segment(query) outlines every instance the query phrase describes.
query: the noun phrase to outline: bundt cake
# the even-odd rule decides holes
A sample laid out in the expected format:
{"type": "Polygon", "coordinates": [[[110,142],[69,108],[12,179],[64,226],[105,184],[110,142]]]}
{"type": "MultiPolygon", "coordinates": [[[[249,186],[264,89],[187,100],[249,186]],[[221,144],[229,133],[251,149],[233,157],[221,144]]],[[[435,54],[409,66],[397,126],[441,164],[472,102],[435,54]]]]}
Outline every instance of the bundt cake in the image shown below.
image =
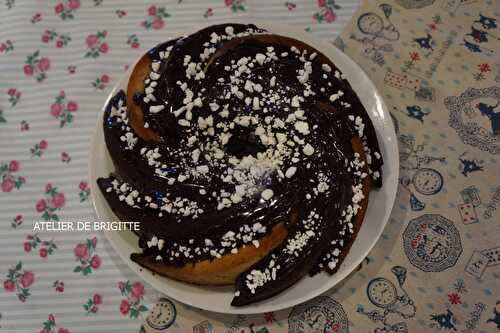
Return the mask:
{"type": "Polygon", "coordinates": [[[105,141],[116,171],[106,178],[99,178],[97,182],[106,200],[119,219],[126,221],[140,221],[140,230],[136,231],[141,252],[132,254],[131,260],[156,273],[189,283],[209,285],[235,284],[233,306],[241,306],[268,298],[284,290],[306,275],[323,271],[334,274],[347,254],[363,221],[370,190],[382,186],[382,159],[374,128],[362,104],[339,69],[323,54],[301,41],[276,35],[252,25],[224,24],[206,28],[191,35],[171,40],[158,45],[142,56],[133,69],[126,91],[120,91],[106,104],[103,122],[105,141]]]}

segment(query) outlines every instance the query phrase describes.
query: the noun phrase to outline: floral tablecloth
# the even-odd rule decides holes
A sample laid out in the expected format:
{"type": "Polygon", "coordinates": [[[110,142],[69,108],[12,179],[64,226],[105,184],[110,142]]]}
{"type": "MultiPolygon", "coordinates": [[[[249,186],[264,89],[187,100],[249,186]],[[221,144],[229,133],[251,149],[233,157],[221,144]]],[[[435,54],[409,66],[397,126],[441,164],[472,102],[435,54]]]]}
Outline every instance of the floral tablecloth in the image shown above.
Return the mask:
{"type": "Polygon", "coordinates": [[[107,0],[1,0],[0,5],[0,276],[0,332],[79,332],[294,332],[498,332],[500,328],[500,178],[499,174],[500,127],[500,0],[391,0],[359,2],[346,0],[290,1],[242,0],[209,1],[177,0],[151,2],[107,0]],[[400,186],[393,213],[380,241],[361,266],[335,289],[311,301],[288,310],[249,316],[228,316],[191,308],[162,296],[140,280],[119,258],[103,235],[97,232],[34,231],[33,221],[91,221],[96,219],[89,200],[90,192],[86,177],[89,139],[107,93],[137,56],[159,41],[189,31],[193,24],[215,23],[239,16],[271,20],[298,26],[335,44],[363,67],[382,93],[398,130],[401,167],[400,186]]]}

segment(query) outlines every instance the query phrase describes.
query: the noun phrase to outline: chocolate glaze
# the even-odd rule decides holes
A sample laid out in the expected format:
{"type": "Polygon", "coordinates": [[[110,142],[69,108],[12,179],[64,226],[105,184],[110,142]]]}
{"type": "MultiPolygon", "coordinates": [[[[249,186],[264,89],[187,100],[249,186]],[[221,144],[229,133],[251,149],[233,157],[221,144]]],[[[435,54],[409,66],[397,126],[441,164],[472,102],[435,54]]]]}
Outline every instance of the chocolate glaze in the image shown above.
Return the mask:
{"type": "MultiPolygon", "coordinates": [[[[125,126],[117,121],[110,111],[126,100],[123,92],[119,92],[108,104],[104,117],[104,130],[106,143],[117,172],[111,177],[98,179],[98,184],[111,207],[120,219],[141,221],[140,245],[145,255],[160,256],[165,263],[181,266],[190,263],[214,258],[209,249],[225,250],[221,254],[229,253],[230,248],[224,248],[222,238],[229,231],[245,230],[245,226],[251,227],[257,223],[265,227],[265,231],[252,234],[252,240],[257,240],[267,234],[276,223],[285,222],[289,231],[289,240],[304,234],[308,229],[315,233],[298,252],[298,256],[286,253],[287,241],[237,278],[238,295],[231,303],[237,307],[269,297],[286,288],[308,273],[318,273],[329,262],[325,255],[341,245],[332,245],[332,241],[347,240],[352,236],[347,230],[347,223],[342,221],[342,214],[352,202],[354,185],[361,183],[361,177],[352,163],[355,159],[351,139],[357,132],[348,116],[361,117],[365,126],[363,140],[372,153],[380,153],[374,129],[365,110],[345,79],[336,76],[336,68],[329,59],[305,44],[288,38],[268,34],[254,26],[231,24],[210,27],[190,36],[160,44],[148,53],[153,61],[160,60],[159,52],[173,46],[168,59],[162,61],[158,72],[160,76],[154,95],[157,101],[168,101],[166,109],[154,114],[149,111],[150,103],[143,102],[144,94],[137,94],[133,99],[142,109],[145,120],[153,130],[160,134],[161,143],[147,142],[138,137],[132,149],[126,150],[122,138],[125,126]],[[210,193],[224,189],[231,193],[235,185],[222,180],[220,175],[230,167],[229,158],[254,155],[267,149],[254,134],[255,129],[268,114],[285,120],[290,113],[290,100],[295,96],[304,97],[299,107],[304,110],[311,134],[298,137],[306,140],[314,149],[314,155],[299,155],[299,162],[293,162],[294,154],[282,158],[280,169],[284,171],[293,166],[298,168],[292,178],[281,177],[276,170],[260,175],[255,184],[260,190],[254,195],[223,209],[217,209],[218,202],[210,193]],[[193,109],[192,124],[196,124],[198,119],[212,116],[214,124],[229,124],[235,116],[259,116],[258,123],[248,127],[236,125],[230,131],[232,136],[224,148],[224,156],[215,162],[202,156],[196,162],[190,157],[195,149],[202,149],[223,130],[214,125],[215,136],[204,135],[199,128],[178,126],[178,118],[172,113],[182,107],[185,93],[177,82],[185,83],[194,94],[203,98],[203,106],[193,109]],[[224,98],[231,90],[227,68],[242,58],[268,53],[271,46],[278,59],[262,64],[256,64],[243,79],[261,84],[263,93],[275,92],[281,100],[273,103],[267,98],[259,109],[255,109],[242,98],[224,98]],[[120,199],[112,184],[115,179],[132,187],[125,195],[135,189],[140,193],[140,197],[149,196],[157,206],[164,205],[162,199],[187,198],[204,211],[196,216],[172,214],[145,206],[145,200],[130,205],[120,199]],[[299,56],[289,49],[292,44],[301,51],[308,50],[307,57],[316,52],[309,80],[314,95],[304,96],[304,86],[297,78],[297,71],[305,66],[299,56]],[[247,275],[253,270],[265,270],[272,260],[280,268],[275,278],[256,288],[253,294],[247,285],[247,275]],[[201,165],[209,165],[208,174],[169,185],[168,180],[201,165]],[[190,61],[205,65],[204,79],[187,78],[184,63],[186,56],[191,56],[190,61]],[[158,149],[164,175],[157,175],[140,149],[158,149]],[[233,26],[234,34],[250,31],[251,35],[213,43],[209,42],[213,33],[224,35],[227,26],[233,26]],[[165,246],[160,250],[145,244],[154,236],[165,240],[165,246]],[[216,51],[206,62],[199,58],[206,47],[213,47],[216,51]],[[190,257],[179,253],[179,246],[202,249],[198,253],[190,252],[190,257]],[[267,201],[260,198],[261,190],[272,189],[274,195],[267,201]],[[228,105],[229,118],[219,115],[223,105],[228,105]],[[332,102],[328,98],[340,90],[344,96],[332,102]],[[187,141],[194,135],[198,140],[190,147],[187,141]],[[215,113],[209,105],[216,102],[220,108],[215,113]],[[323,191],[318,191],[320,181],[329,187],[323,191]],[[315,213],[314,223],[309,223],[311,211],[315,213]],[[322,69],[323,64],[328,64],[332,71],[322,69]],[[214,246],[206,246],[206,239],[210,239],[214,246]],[[271,77],[275,77],[275,84],[271,84],[271,77]],[[351,104],[347,108],[341,102],[351,104]]],[[[382,159],[373,157],[370,169],[381,176],[382,159]]],[[[278,131],[289,134],[294,133],[293,122],[278,131]]],[[[235,239],[233,248],[251,244],[242,239],[235,239]]],[[[245,97],[263,97],[257,92],[245,93],[245,97]]],[[[381,186],[381,177],[372,177],[374,185],[381,186]]]]}

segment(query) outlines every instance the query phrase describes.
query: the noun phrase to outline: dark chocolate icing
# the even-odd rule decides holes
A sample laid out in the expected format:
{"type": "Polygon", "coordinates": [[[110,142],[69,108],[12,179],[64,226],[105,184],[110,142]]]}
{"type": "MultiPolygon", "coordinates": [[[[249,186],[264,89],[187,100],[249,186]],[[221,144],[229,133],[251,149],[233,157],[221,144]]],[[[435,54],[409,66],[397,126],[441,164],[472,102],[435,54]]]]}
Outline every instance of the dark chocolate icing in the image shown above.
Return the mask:
{"type": "MultiPolygon", "coordinates": [[[[118,93],[107,106],[104,117],[105,141],[116,168],[114,176],[99,179],[98,183],[106,199],[120,219],[141,221],[140,245],[146,255],[160,258],[164,263],[181,266],[193,262],[216,258],[242,246],[250,246],[271,231],[271,227],[282,221],[286,224],[289,234],[285,242],[239,277],[237,283],[237,295],[231,304],[239,306],[267,298],[286,288],[308,273],[315,273],[323,269],[333,273],[336,265],[328,266],[332,252],[341,251],[343,244],[352,237],[352,229],[346,216],[356,203],[363,167],[352,148],[351,137],[360,134],[368,152],[380,156],[375,131],[360,101],[334,65],[323,55],[301,42],[267,33],[253,26],[230,24],[210,27],[190,36],[160,44],[148,53],[153,62],[159,62],[157,83],[153,93],[155,101],[144,99],[148,94],[137,94],[133,99],[142,109],[145,121],[161,138],[159,143],[146,141],[136,136],[131,140],[124,138],[129,130],[127,115],[118,111],[126,99],[123,92],[118,93]],[[202,102],[192,107],[190,118],[182,108],[198,99],[202,102]],[[245,195],[239,198],[235,186],[245,184],[245,195]],[[154,237],[165,242],[162,248],[149,244],[154,237]],[[150,106],[161,105],[166,101],[165,108],[159,112],[151,112],[150,106]],[[200,66],[188,76],[187,68],[191,62],[200,66]],[[286,141],[279,142],[277,133],[286,135],[286,141]],[[186,104],[186,88],[193,93],[186,104]],[[165,60],[160,54],[168,49],[170,53],[165,60]],[[242,94],[241,98],[234,89],[236,85],[242,94]],[[180,125],[181,118],[190,126],[180,125]],[[243,163],[247,156],[250,166],[243,163]],[[201,56],[210,48],[208,56],[201,56]],[[146,157],[157,153],[157,158],[146,157]],[[221,137],[228,134],[225,143],[221,137]],[[236,174],[241,167],[239,179],[236,174]]],[[[369,156],[370,174],[376,186],[381,186],[382,159],[369,156]]]]}

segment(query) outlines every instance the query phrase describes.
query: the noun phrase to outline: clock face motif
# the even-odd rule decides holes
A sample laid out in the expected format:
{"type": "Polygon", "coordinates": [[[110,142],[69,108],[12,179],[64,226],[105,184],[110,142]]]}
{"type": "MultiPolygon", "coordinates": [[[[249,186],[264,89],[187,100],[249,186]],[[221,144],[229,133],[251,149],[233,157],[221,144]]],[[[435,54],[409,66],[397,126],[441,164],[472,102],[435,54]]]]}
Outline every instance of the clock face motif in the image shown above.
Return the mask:
{"type": "Polygon", "coordinates": [[[426,195],[432,195],[438,193],[442,189],[443,183],[443,178],[441,174],[436,170],[428,168],[423,168],[418,170],[417,170],[413,177],[412,182],[416,190],[420,193],[426,195]]]}
{"type": "Polygon", "coordinates": [[[383,30],[384,26],[382,18],[376,14],[372,13],[366,13],[362,15],[361,15],[358,20],[358,27],[360,31],[366,34],[374,35],[379,33],[383,30]]]}
{"type": "Polygon", "coordinates": [[[367,287],[367,291],[368,297],[373,304],[379,307],[385,308],[395,303],[397,299],[397,291],[394,285],[388,280],[384,278],[378,278],[371,280],[367,287]]]}
{"type": "Polygon", "coordinates": [[[152,328],[158,330],[164,330],[171,326],[174,322],[176,317],[176,311],[175,306],[169,299],[162,298],[153,308],[146,319],[147,324],[152,328]]]}
{"type": "Polygon", "coordinates": [[[348,332],[348,318],[341,304],[337,302],[328,296],[318,296],[318,297],[296,306],[293,308],[288,317],[289,333],[304,333],[329,332],[344,333],[348,332]]]}

